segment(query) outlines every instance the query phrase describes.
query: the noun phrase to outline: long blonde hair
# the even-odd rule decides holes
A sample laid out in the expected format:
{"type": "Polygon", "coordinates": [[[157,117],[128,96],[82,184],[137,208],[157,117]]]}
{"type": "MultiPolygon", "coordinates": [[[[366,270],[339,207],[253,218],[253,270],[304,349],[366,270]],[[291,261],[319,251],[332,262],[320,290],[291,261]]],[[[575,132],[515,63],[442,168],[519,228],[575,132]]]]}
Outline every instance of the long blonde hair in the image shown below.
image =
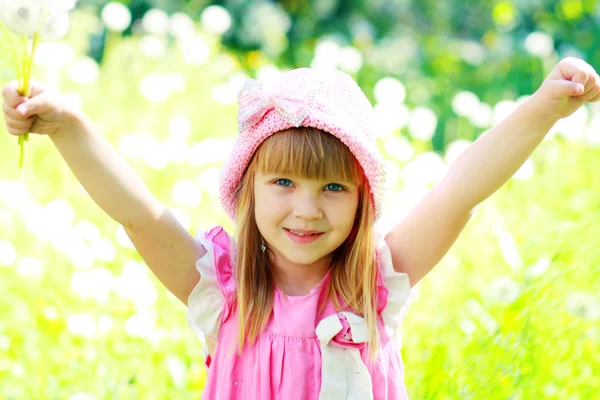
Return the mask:
{"type": "Polygon", "coordinates": [[[247,337],[250,345],[254,344],[258,336],[265,328],[273,308],[274,280],[267,252],[261,249],[261,236],[255,220],[254,178],[257,172],[270,173],[274,172],[309,179],[352,181],[359,184],[360,191],[359,202],[353,229],[343,244],[333,252],[330,279],[326,296],[320,305],[319,312],[323,310],[329,298],[337,311],[352,311],[365,318],[369,332],[368,348],[370,362],[376,359],[380,343],[376,322],[377,314],[376,294],[377,270],[373,232],[374,218],[373,205],[362,169],[348,148],[333,135],[314,128],[301,127],[284,130],[268,137],[255,152],[243,177],[236,190],[236,233],[237,249],[234,262],[237,288],[234,302],[238,308],[239,337],[238,356],[242,351],[247,337]],[[345,307],[339,303],[340,297],[345,307]]]}

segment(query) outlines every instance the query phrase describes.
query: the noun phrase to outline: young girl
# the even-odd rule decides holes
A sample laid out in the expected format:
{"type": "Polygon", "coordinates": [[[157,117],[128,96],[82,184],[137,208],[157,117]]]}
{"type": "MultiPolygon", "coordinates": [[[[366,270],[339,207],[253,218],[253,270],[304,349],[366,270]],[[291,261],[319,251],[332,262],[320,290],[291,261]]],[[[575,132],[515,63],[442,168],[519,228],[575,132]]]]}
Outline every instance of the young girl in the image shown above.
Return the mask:
{"type": "Polygon", "coordinates": [[[166,287],[188,306],[187,315],[191,327],[206,344],[207,379],[203,399],[407,399],[404,371],[398,343],[393,340],[415,295],[411,289],[441,260],[467,223],[475,207],[502,186],[526,160],[558,119],[568,116],[585,103],[600,100],[600,79],[592,67],[580,59],[566,58],[556,66],[538,90],[509,117],[474,142],[452,165],[446,177],[435,186],[403,220],[386,232],[375,222],[381,219],[385,174],[373,134],[374,121],[371,105],[355,82],[347,74],[334,70],[297,69],[283,74],[275,83],[267,86],[249,79],[239,94],[239,134],[231,156],[223,168],[220,196],[226,212],[237,224],[233,238],[219,226],[192,238],[165,207],[152,196],[137,175],[93,127],[82,112],[68,107],[60,94],[34,81],[31,100],[16,95],[16,81],[3,88],[4,114],[9,134],[18,135],[28,132],[48,134],[87,192],[112,218],[123,225],[143,259],[166,287]]]}

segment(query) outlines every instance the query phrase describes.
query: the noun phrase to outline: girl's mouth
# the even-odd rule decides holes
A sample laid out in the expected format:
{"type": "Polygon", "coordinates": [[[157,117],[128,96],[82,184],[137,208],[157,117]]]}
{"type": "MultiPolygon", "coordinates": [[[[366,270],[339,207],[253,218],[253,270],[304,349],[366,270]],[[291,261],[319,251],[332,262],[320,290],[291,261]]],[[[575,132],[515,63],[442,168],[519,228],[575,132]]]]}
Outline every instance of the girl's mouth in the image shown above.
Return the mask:
{"type": "Polygon", "coordinates": [[[304,244],[312,243],[323,235],[325,233],[321,232],[319,233],[305,234],[301,232],[291,230],[284,228],[286,233],[291,240],[297,243],[304,244]]]}

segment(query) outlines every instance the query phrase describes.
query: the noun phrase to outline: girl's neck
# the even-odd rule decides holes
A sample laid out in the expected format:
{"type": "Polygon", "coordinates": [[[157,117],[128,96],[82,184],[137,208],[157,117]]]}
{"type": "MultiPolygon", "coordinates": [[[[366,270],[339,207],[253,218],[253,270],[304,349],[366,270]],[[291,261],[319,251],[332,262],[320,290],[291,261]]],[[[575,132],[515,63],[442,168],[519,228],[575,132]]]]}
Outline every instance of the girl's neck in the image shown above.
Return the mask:
{"type": "Polygon", "coordinates": [[[299,265],[288,262],[272,262],[272,270],[274,275],[275,285],[284,293],[290,296],[302,296],[308,294],[316,286],[321,282],[329,270],[331,261],[331,256],[320,260],[310,265],[299,265]]]}

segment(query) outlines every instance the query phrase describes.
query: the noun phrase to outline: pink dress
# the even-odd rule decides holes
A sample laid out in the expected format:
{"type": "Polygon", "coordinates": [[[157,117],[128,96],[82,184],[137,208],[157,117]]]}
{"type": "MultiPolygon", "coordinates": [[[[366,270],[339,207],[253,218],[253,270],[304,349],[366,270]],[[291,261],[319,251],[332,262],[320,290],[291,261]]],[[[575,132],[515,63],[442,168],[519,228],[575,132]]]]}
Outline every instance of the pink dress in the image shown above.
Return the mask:
{"type": "Polygon", "coordinates": [[[232,306],[236,286],[230,254],[235,243],[221,227],[217,226],[209,231],[197,233],[196,239],[207,251],[206,255],[197,261],[196,266],[202,278],[189,296],[187,314],[189,324],[202,342],[207,366],[207,380],[203,393],[203,400],[229,400],[233,399],[256,400],[282,399],[287,400],[359,399],[394,400],[408,399],[404,381],[404,368],[400,352],[400,327],[410,303],[414,300],[416,292],[410,288],[407,274],[394,272],[389,250],[382,236],[377,236],[377,256],[379,271],[377,294],[379,302],[378,326],[381,337],[381,350],[377,361],[373,364],[367,362],[367,350],[364,343],[367,338],[366,324],[362,317],[350,312],[337,313],[329,300],[322,313],[318,313],[318,299],[325,294],[324,288],[330,277],[330,272],[305,296],[288,296],[275,287],[274,309],[266,328],[253,347],[247,345],[241,356],[237,356],[237,309],[232,306]],[[207,339],[216,344],[212,358],[208,355],[207,339]]]}

